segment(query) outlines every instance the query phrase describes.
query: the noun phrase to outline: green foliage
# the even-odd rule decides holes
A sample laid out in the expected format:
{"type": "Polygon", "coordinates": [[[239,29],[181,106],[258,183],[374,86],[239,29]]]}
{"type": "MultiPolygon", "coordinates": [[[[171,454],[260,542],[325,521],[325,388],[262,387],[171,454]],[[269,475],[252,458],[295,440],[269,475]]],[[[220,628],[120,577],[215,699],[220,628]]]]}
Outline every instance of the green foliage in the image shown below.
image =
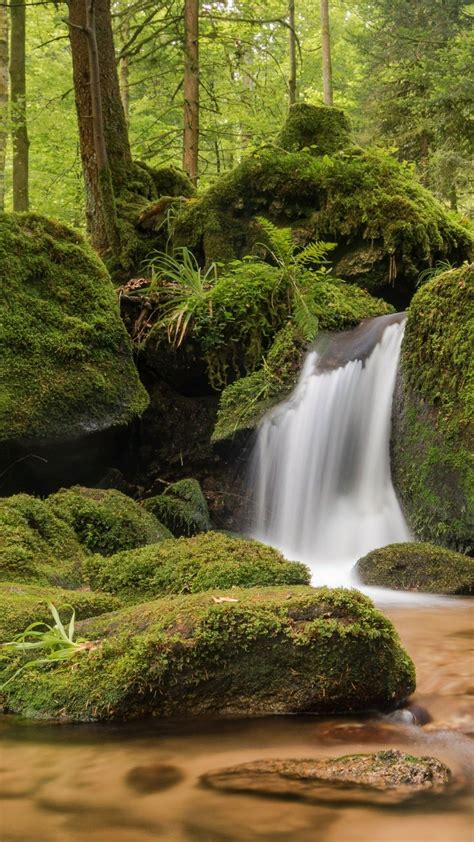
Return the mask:
{"type": "Polygon", "coordinates": [[[81,564],[87,552],[80,543],[72,528],[55,514],[46,501],[24,494],[20,494],[7,498],[0,499],[0,579],[75,587],[81,583],[81,564]]]}
{"type": "Polygon", "coordinates": [[[107,559],[97,557],[90,559],[87,565],[87,571],[92,588],[119,594],[135,601],[172,593],[194,593],[218,588],[249,587],[272,585],[308,584],[310,577],[307,567],[300,563],[288,561],[276,550],[256,541],[231,537],[218,532],[207,532],[192,538],[181,538],[131,551],[119,553],[107,559]]]}
{"type": "Polygon", "coordinates": [[[90,551],[110,555],[116,552],[158,542],[170,537],[169,531],[150,512],[146,511],[137,502],[116,490],[95,489],[75,486],[67,489],[62,489],[48,498],[48,504],[52,512],[72,527],[82,545],[90,551]]]}
{"type": "MultiPolygon", "coordinates": [[[[374,609],[370,601],[356,591],[286,587],[234,589],[158,599],[80,623],[80,634],[98,644],[86,657],[78,658],[72,671],[69,664],[58,665],[54,670],[33,670],[19,675],[5,689],[5,708],[29,716],[67,717],[75,721],[136,718],[148,715],[165,716],[220,714],[252,715],[305,712],[330,713],[390,708],[408,696],[414,689],[414,669],[390,621],[374,609]]],[[[5,658],[4,675],[8,675],[13,665],[5,658]]]]}
{"type": "Polygon", "coordinates": [[[184,479],[168,486],[163,494],[146,499],[143,504],[146,510],[151,512],[158,520],[168,528],[175,537],[189,537],[209,530],[211,526],[207,504],[198,482],[193,479],[184,479]]]}
{"type": "Polygon", "coordinates": [[[117,303],[109,276],[100,260],[77,232],[58,223],[33,214],[0,214],[0,273],[4,279],[0,307],[0,441],[20,439],[25,441],[73,439],[85,434],[125,423],[145,409],[148,399],[133,364],[129,340],[119,316],[117,303]]]}
{"type": "Polygon", "coordinates": [[[89,648],[91,644],[83,638],[74,639],[75,627],[75,610],[70,606],[72,613],[66,629],[62,622],[57,609],[53,604],[49,602],[48,607],[55,622],[53,626],[41,621],[33,622],[22,632],[16,635],[13,640],[3,644],[3,648],[23,656],[29,656],[39,654],[43,656],[31,658],[11,675],[0,687],[0,692],[20,675],[22,670],[54,665],[68,660],[89,648]]]}
{"type": "Polygon", "coordinates": [[[474,266],[464,266],[437,276],[420,287],[411,304],[402,352],[402,368],[404,384],[403,400],[396,417],[393,470],[395,480],[416,533],[421,539],[435,541],[466,552],[473,548],[472,537],[474,533],[473,511],[471,502],[474,497],[474,471],[472,461],[474,402],[474,368],[472,356],[474,273],[474,266]]]}
{"type": "Polygon", "coordinates": [[[361,581],[368,585],[380,586],[404,590],[461,595],[474,595],[474,559],[448,549],[428,543],[407,543],[390,545],[373,551],[358,561],[356,569],[361,581]]]}
{"type": "Polygon", "coordinates": [[[46,622],[50,619],[49,603],[53,602],[61,613],[68,606],[72,606],[78,619],[86,618],[99,615],[109,611],[116,610],[121,607],[121,601],[118,597],[105,593],[95,593],[89,590],[69,590],[56,587],[20,583],[15,579],[0,582],[0,642],[4,642],[20,632],[33,622],[42,621],[46,622]]]}

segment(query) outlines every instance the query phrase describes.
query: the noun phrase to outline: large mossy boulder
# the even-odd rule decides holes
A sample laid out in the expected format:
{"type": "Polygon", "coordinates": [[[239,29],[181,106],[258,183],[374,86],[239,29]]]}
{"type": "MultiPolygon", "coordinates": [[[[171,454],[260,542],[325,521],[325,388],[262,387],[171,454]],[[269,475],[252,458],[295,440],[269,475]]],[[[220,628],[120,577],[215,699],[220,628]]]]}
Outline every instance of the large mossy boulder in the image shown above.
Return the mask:
{"type": "Polygon", "coordinates": [[[197,480],[190,478],[181,480],[168,486],[162,494],[146,499],[143,504],[145,509],[153,514],[160,522],[166,526],[175,537],[190,537],[211,529],[208,507],[200,486],[197,480]]]}
{"type": "Polygon", "coordinates": [[[461,595],[474,595],[474,559],[449,549],[428,543],[402,543],[387,546],[372,551],[357,562],[356,571],[362,582],[367,585],[387,587],[399,590],[418,591],[430,593],[461,595]]]}
{"type": "Polygon", "coordinates": [[[49,605],[53,603],[63,621],[69,621],[73,609],[77,620],[83,619],[116,610],[121,607],[120,599],[110,594],[93,592],[86,590],[70,590],[34,584],[25,584],[14,581],[1,581],[0,586],[0,644],[10,641],[14,635],[22,633],[32,623],[46,623],[53,626],[54,622],[49,605]]]}
{"type": "Polygon", "coordinates": [[[32,214],[0,214],[0,274],[2,278],[2,294],[0,302],[0,445],[13,442],[32,445],[69,441],[127,423],[147,407],[148,398],[134,367],[129,340],[119,315],[117,300],[108,274],[103,264],[77,231],[43,217],[32,214]]]}
{"type": "MultiPolygon", "coordinates": [[[[21,672],[4,689],[4,709],[32,717],[66,718],[74,721],[135,718],[147,716],[200,716],[208,714],[258,715],[309,712],[321,714],[391,708],[408,696],[414,689],[414,668],[389,620],[374,608],[370,600],[357,591],[289,587],[224,591],[159,599],[78,623],[78,635],[95,642],[94,648],[77,656],[75,663],[21,672]]],[[[6,681],[19,666],[19,657],[4,653],[1,680],[6,681]]]]}
{"type": "Polygon", "coordinates": [[[474,334],[474,265],[466,266],[438,275],[419,289],[410,306],[401,355],[401,374],[395,399],[392,470],[394,481],[412,528],[419,539],[442,544],[468,553],[474,549],[474,469],[472,457],[474,442],[474,361],[472,351],[472,338],[474,334]]]}
{"type": "Polygon", "coordinates": [[[395,300],[405,302],[414,290],[419,272],[440,260],[463,261],[472,249],[472,236],[459,220],[419,184],[410,168],[380,149],[363,149],[350,145],[345,122],[337,110],[329,120],[330,109],[298,106],[290,116],[274,146],[267,145],[246,156],[236,168],[218,178],[213,186],[187,205],[177,214],[174,226],[174,245],[187,245],[206,261],[227,261],[250,253],[255,244],[263,240],[257,218],[263,215],[279,226],[291,226],[298,241],[303,244],[315,239],[338,243],[332,257],[337,275],[371,289],[382,289],[395,300]],[[305,125],[310,127],[306,136],[305,125]]]}
{"type": "Polygon", "coordinates": [[[50,584],[66,587],[77,587],[82,583],[81,565],[87,553],[71,526],[55,514],[46,501],[24,494],[20,494],[7,498],[0,498],[0,580],[12,580],[20,582],[33,582],[45,585],[50,584]]]}
{"type": "Polygon", "coordinates": [[[160,523],[152,513],[147,511],[130,497],[113,489],[97,489],[74,486],[67,489],[62,489],[49,497],[47,502],[51,511],[73,529],[79,541],[88,551],[105,555],[110,555],[117,552],[155,543],[171,537],[171,533],[160,523]]]}
{"type": "Polygon", "coordinates": [[[87,562],[86,569],[89,583],[93,589],[113,592],[135,601],[168,594],[194,593],[218,588],[249,587],[275,585],[294,585],[309,584],[310,572],[304,564],[285,560],[279,551],[253,540],[230,537],[222,533],[208,532],[192,538],[165,541],[160,544],[120,553],[107,558],[94,557],[87,562]]]}

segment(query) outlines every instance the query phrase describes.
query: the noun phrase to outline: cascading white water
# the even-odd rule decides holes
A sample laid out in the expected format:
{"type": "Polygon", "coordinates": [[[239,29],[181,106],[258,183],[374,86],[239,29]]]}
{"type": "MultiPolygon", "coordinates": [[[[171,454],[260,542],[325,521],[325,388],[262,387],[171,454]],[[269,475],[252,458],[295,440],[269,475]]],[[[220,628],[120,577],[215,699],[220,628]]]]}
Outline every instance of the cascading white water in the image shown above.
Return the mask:
{"type": "Polygon", "coordinates": [[[252,501],[254,512],[251,534],[260,540],[279,548],[287,558],[304,561],[312,570],[314,584],[347,585],[354,562],[373,548],[411,539],[392,484],[389,449],[392,400],[405,320],[392,323],[384,317],[371,321],[367,332],[369,343],[378,324],[378,341],[356,359],[350,357],[360,352],[361,329],[355,330],[351,348],[351,334],[345,334],[342,340],[346,354],[349,345],[349,361],[332,370],[319,370],[323,359],[315,352],[311,352],[306,359],[299,381],[291,397],[265,418],[259,430],[252,463],[252,501]]]}

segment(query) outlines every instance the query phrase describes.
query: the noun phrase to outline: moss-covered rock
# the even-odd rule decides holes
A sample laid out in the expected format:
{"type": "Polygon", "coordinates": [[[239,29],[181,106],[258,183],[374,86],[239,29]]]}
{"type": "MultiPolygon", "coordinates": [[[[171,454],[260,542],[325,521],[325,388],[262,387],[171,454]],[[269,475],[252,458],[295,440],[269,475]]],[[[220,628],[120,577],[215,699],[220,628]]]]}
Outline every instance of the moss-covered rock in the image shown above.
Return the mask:
{"type": "Polygon", "coordinates": [[[249,587],[273,585],[298,585],[310,583],[309,569],[301,563],[288,561],[275,549],[253,540],[230,537],[222,533],[208,532],[190,539],[182,538],[118,554],[106,559],[96,556],[87,562],[86,575],[92,588],[116,593],[135,600],[175,593],[195,593],[217,588],[249,587]]]}
{"type": "Polygon", "coordinates": [[[32,444],[76,439],[84,435],[126,423],[146,408],[148,400],[133,364],[128,337],[119,316],[118,306],[110,279],[104,266],[79,233],[63,225],[34,214],[0,214],[0,274],[2,278],[2,295],[0,304],[0,443],[16,441],[32,444]]]}
{"type": "MultiPolygon", "coordinates": [[[[248,254],[262,236],[255,218],[263,215],[279,226],[291,226],[299,242],[303,244],[314,239],[338,243],[334,256],[336,274],[370,288],[383,287],[386,295],[394,295],[393,287],[400,288],[405,299],[412,293],[420,271],[443,258],[461,262],[472,251],[472,236],[459,220],[418,183],[411,170],[387,153],[377,149],[360,149],[349,145],[331,154],[313,155],[310,151],[287,151],[277,147],[265,146],[248,155],[235,169],[223,175],[202,195],[182,208],[174,223],[174,244],[188,246],[208,263],[214,260],[228,260],[248,254]]],[[[309,105],[293,113],[309,115],[309,105]]],[[[318,122],[321,111],[316,108],[313,119],[318,122]]],[[[340,143],[339,130],[335,137],[335,147],[340,143]]],[[[327,134],[324,142],[331,143],[327,134]]]]}
{"type": "Polygon", "coordinates": [[[202,781],[209,787],[220,791],[248,793],[270,797],[296,799],[312,803],[334,803],[399,804],[421,793],[431,793],[436,794],[445,789],[451,778],[450,770],[434,757],[417,757],[394,750],[386,750],[371,754],[356,754],[335,758],[292,759],[255,761],[209,773],[203,776],[202,781]]]}
{"type": "Polygon", "coordinates": [[[105,593],[95,593],[85,590],[69,590],[32,584],[5,581],[0,583],[0,644],[9,641],[13,636],[22,632],[33,622],[42,622],[54,624],[48,604],[51,603],[59,610],[60,616],[69,619],[71,615],[71,607],[76,611],[76,619],[83,619],[116,610],[122,606],[119,598],[105,593]]]}
{"type": "Polygon", "coordinates": [[[449,271],[437,276],[420,288],[410,306],[401,357],[401,375],[395,403],[392,471],[396,486],[415,534],[421,539],[443,544],[465,552],[474,548],[474,468],[472,458],[474,439],[474,364],[472,352],[472,338],[474,331],[474,265],[449,271]]]}
{"type": "Polygon", "coordinates": [[[207,503],[197,480],[189,478],[181,480],[168,486],[163,494],[146,499],[143,504],[145,509],[153,514],[160,522],[166,526],[175,537],[190,537],[209,530],[211,526],[207,503]]]}
{"type": "Polygon", "coordinates": [[[391,545],[371,551],[357,562],[356,570],[362,582],[368,585],[387,587],[394,589],[435,593],[462,595],[474,594],[474,559],[449,549],[428,543],[404,543],[391,545]]]}
{"type": "MultiPolygon", "coordinates": [[[[77,624],[79,636],[99,642],[90,652],[78,655],[73,666],[64,664],[50,669],[30,669],[15,677],[5,689],[4,709],[30,716],[67,717],[73,720],[136,718],[142,716],[201,716],[205,714],[274,714],[303,712],[330,713],[393,707],[414,690],[414,666],[401,647],[393,626],[366,597],[355,591],[287,587],[225,591],[162,599],[132,607],[77,624]],[[235,601],[218,601],[229,596],[235,601]]],[[[2,679],[7,679],[18,666],[18,658],[7,652],[3,657],[2,679]]]]}
{"type": "Polygon", "coordinates": [[[314,106],[303,103],[297,103],[292,105],[285,123],[275,140],[275,144],[289,152],[307,151],[314,155],[329,155],[351,144],[351,133],[349,121],[342,110],[322,105],[314,106]]]}
{"type": "Polygon", "coordinates": [[[116,490],[94,489],[75,486],[67,489],[62,489],[48,498],[48,505],[53,513],[67,523],[74,531],[82,545],[89,551],[109,555],[117,552],[158,542],[171,537],[171,533],[150,513],[131,498],[116,490]]]}
{"type": "Polygon", "coordinates": [[[58,585],[65,587],[77,587],[81,582],[81,565],[86,553],[72,528],[55,514],[45,501],[25,494],[20,494],[9,498],[0,499],[0,579],[58,585]]]}
{"type": "MultiPolygon", "coordinates": [[[[310,343],[303,338],[296,324],[290,320],[277,334],[259,369],[227,386],[221,394],[217,419],[212,439],[215,444],[230,439],[239,433],[254,429],[267,410],[286,397],[294,387],[310,343]]],[[[337,331],[352,328],[364,319],[387,314],[393,309],[385,301],[374,297],[358,287],[333,278],[322,276],[314,287],[314,313],[320,331],[337,331]]]]}

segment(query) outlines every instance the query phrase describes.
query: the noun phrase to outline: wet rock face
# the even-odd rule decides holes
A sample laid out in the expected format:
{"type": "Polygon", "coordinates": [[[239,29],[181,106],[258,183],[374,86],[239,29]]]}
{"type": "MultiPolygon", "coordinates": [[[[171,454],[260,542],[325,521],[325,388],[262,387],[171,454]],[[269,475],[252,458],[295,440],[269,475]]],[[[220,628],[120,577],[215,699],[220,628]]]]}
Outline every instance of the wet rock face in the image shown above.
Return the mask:
{"type": "Polygon", "coordinates": [[[353,802],[391,804],[401,803],[421,793],[442,791],[450,781],[450,771],[443,763],[432,757],[415,757],[396,750],[388,750],[370,754],[357,754],[337,758],[310,760],[305,759],[257,761],[209,773],[203,776],[202,781],[208,787],[227,792],[243,792],[270,797],[295,799],[310,802],[353,802]]]}

